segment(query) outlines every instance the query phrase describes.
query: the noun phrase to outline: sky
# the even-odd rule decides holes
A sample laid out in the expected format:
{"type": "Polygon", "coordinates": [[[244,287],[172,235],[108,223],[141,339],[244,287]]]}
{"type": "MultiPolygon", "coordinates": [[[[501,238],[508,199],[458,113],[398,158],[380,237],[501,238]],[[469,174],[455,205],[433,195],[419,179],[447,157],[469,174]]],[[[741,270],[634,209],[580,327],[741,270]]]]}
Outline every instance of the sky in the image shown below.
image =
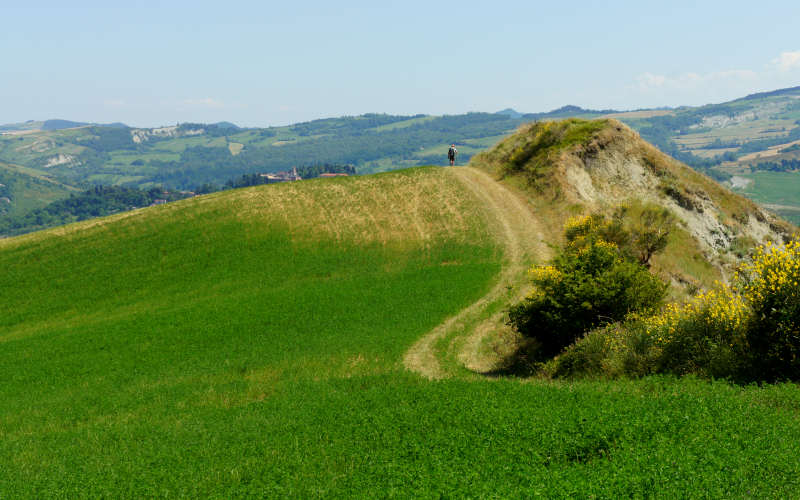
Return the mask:
{"type": "Polygon", "coordinates": [[[633,109],[723,102],[755,92],[800,85],[800,2],[795,1],[534,1],[286,1],[114,1],[26,2],[0,0],[0,123],[57,118],[90,122],[120,122],[139,127],[195,122],[231,121],[241,126],[273,126],[330,117],[368,113],[413,114],[458,114],[470,111],[496,111],[509,107],[525,113],[547,111],[569,104],[595,109],[633,109]]]}

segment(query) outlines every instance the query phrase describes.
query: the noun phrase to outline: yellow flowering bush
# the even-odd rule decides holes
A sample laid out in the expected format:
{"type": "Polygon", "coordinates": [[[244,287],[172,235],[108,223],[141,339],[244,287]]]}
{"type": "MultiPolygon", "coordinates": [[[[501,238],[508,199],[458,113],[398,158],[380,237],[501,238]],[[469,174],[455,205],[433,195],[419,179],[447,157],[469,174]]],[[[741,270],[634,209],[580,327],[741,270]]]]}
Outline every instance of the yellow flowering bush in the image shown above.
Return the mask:
{"type": "Polygon", "coordinates": [[[570,219],[565,228],[569,244],[547,265],[534,267],[528,274],[535,289],[522,301],[509,309],[510,324],[523,336],[536,339],[540,343],[542,356],[552,356],[571,344],[586,331],[597,326],[621,320],[629,313],[657,308],[666,292],[666,284],[637,262],[627,258],[616,244],[601,238],[594,231],[595,223],[600,219],[590,215],[589,218],[570,219]]]}
{"type": "Polygon", "coordinates": [[[750,312],[743,298],[728,286],[719,284],[716,288],[699,294],[691,301],[682,305],[670,304],[659,315],[643,320],[645,331],[660,351],[660,358],[656,370],[680,374],[695,373],[718,377],[734,376],[741,368],[745,334],[750,312]]]}
{"type": "Polygon", "coordinates": [[[565,226],[565,234],[569,247],[578,248],[590,240],[599,239],[615,244],[626,258],[638,261],[641,265],[649,266],[652,257],[667,246],[669,238],[675,227],[675,217],[669,210],[651,203],[644,203],[636,199],[615,208],[610,217],[598,214],[570,217],[565,226]]]}
{"type": "Polygon", "coordinates": [[[800,239],[795,239],[784,245],[768,244],[758,249],[749,264],[743,266],[738,277],[740,292],[753,312],[747,329],[746,346],[750,359],[750,376],[768,380],[781,379],[800,380],[800,239]]]}
{"type": "Polygon", "coordinates": [[[743,266],[734,278],[732,286],[719,284],[711,290],[701,293],[685,304],[669,304],[658,314],[650,316],[630,315],[624,321],[589,333],[560,356],[550,368],[551,374],[569,376],[590,374],[621,375],[640,375],[659,372],[682,374],[692,373],[706,376],[765,381],[785,379],[800,380],[800,239],[782,245],[768,244],[757,250],[751,262],[743,266]]]}

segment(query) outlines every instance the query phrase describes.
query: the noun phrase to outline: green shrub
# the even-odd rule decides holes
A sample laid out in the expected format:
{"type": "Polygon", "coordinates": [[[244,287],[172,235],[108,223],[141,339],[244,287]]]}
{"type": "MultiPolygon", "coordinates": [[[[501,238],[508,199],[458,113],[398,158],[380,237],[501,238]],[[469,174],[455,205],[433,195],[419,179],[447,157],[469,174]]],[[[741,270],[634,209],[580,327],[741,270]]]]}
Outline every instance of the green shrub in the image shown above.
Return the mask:
{"type": "Polygon", "coordinates": [[[743,298],[726,286],[721,286],[717,289],[702,293],[689,303],[682,305],[671,304],[660,314],[644,320],[649,334],[661,349],[661,354],[655,367],[657,371],[682,375],[691,373],[720,378],[737,377],[742,368],[742,356],[745,333],[749,310],[743,298]]]}
{"type": "Polygon", "coordinates": [[[579,341],[571,345],[561,354],[548,363],[545,367],[546,375],[557,378],[576,378],[601,376],[610,374],[609,362],[611,357],[611,348],[608,337],[605,333],[606,329],[615,327],[609,324],[607,327],[590,332],[579,341]]]}
{"type": "Polygon", "coordinates": [[[523,301],[512,307],[509,312],[510,324],[524,336],[535,338],[540,342],[543,356],[555,355],[582,335],[586,331],[595,327],[621,320],[631,313],[652,310],[660,305],[666,291],[666,284],[640,264],[625,258],[618,245],[606,241],[593,232],[579,229],[579,227],[592,227],[598,217],[588,216],[570,220],[566,227],[568,243],[564,250],[548,265],[535,267],[529,272],[535,288],[523,301]]]}
{"type": "Polygon", "coordinates": [[[615,208],[610,218],[597,214],[572,220],[567,226],[565,233],[567,240],[573,244],[579,244],[581,238],[587,238],[593,235],[618,246],[626,258],[638,261],[642,265],[649,266],[651,257],[666,247],[675,228],[675,216],[667,209],[651,203],[643,203],[638,200],[632,200],[615,208]]]}
{"type": "Polygon", "coordinates": [[[743,272],[740,276],[740,289],[752,311],[747,327],[746,340],[746,348],[748,360],[748,377],[764,380],[777,380],[781,379],[800,380],[800,240],[797,239],[783,246],[768,245],[758,249],[750,264],[744,267],[743,272]]]}
{"type": "Polygon", "coordinates": [[[654,373],[661,354],[661,350],[641,320],[630,319],[624,322],[615,323],[592,331],[568,348],[550,363],[547,374],[554,377],[569,377],[574,378],[604,376],[612,377],[625,376],[644,376],[654,373]]]}
{"type": "Polygon", "coordinates": [[[703,376],[751,381],[800,380],[800,241],[796,240],[784,246],[768,245],[757,250],[752,260],[734,280],[736,287],[722,286],[700,294],[686,305],[669,304],[659,315],[630,317],[625,321],[587,334],[551,364],[549,374],[556,376],[618,375],[639,376],[651,373],[695,374],[703,376]]]}

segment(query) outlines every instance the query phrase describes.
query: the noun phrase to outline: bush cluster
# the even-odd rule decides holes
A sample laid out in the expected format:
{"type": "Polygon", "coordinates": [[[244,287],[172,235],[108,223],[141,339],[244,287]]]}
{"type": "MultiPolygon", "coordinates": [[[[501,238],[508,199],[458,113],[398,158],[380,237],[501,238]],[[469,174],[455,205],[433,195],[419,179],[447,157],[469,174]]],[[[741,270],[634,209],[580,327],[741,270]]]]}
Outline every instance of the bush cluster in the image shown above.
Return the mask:
{"type": "Polygon", "coordinates": [[[796,239],[783,246],[769,244],[758,249],[750,264],[744,266],[737,278],[740,293],[745,299],[750,309],[750,315],[746,332],[746,344],[749,354],[750,377],[757,376],[767,379],[781,379],[800,380],[800,239],[796,239]]]}
{"type": "Polygon", "coordinates": [[[509,309],[510,324],[523,336],[533,338],[539,342],[542,355],[553,356],[569,345],[591,328],[621,320],[631,313],[648,311],[660,305],[666,291],[666,284],[652,274],[638,261],[628,257],[628,253],[616,243],[603,236],[613,232],[618,235],[624,234],[624,229],[601,215],[572,218],[565,227],[567,246],[547,265],[534,267],[529,271],[534,290],[522,301],[509,309]]]}
{"type": "Polygon", "coordinates": [[[800,380],[800,240],[795,240],[785,245],[768,244],[758,249],[750,263],[745,265],[734,278],[732,286],[724,285],[700,294],[685,305],[669,304],[657,315],[629,315],[625,321],[592,331],[573,345],[548,368],[553,376],[589,375],[638,376],[652,373],[695,374],[703,376],[755,381],[800,380]]]}

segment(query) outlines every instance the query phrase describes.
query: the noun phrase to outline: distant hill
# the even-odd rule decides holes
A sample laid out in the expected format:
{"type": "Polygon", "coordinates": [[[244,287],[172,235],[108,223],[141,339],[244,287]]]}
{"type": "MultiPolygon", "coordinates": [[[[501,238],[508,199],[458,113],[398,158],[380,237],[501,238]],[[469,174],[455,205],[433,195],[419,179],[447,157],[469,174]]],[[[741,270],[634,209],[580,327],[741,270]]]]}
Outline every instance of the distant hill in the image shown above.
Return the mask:
{"type": "MultiPolygon", "coordinates": [[[[60,183],[40,174],[36,171],[27,168],[0,162],[0,227],[8,219],[28,213],[55,201],[66,197],[77,189],[60,183]]],[[[0,237],[4,234],[0,228],[0,237]]]]}
{"type": "Polygon", "coordinates": [[[133,128],[118,123],[104,126],[64,120],[32,121],[0,127],[0,161],[20,165],[39,175],[82,190],[91,184],[118,185],[147,189],[154,186],[190,191],[205,183],[221,184],[237,176],[288,170],[293,167],[327,163],[354,165],[360,174],[428,164],[445,165],[447,145],[457,143],[461,165],[528,122],[553,119],[614,117],[630,126],[663,152],[771,207],[795,221],[800,223],[800,175],[793,174],[800,163],[800,150],[791,148],[800,143],[800,87],[755,94],[726,103],[694,107],[667,108],[627,111],[586,109],[572,104],[548,112],[523,114],[511,108],[495,113],[472,113],[445,116],[372,114],[316,120],[274,128],[241,128],[230,122],[211,124],[190,123],[154,128],[133,128]]]}
{"type": "Polygon", "coordinates": [[[748,100],[761,99],[771,97],[780,96],[784,96],[788,95],[793,96],[800,94],[800,86],[794,87],[765,92],[750,94],[745,97],[737,100],[748,100]]]}
{"type": "Polygon", "coordinates": [[[512,118],[521,118],[524,114],[519,112],[511,108],[507,108],[500,111],[496,112],[496,114],[504,115],[508,116],[512,118]]]}
{"type": "Polygon", "coordinates": [[[402,116],[375,114],[313,121],[286,126],[261,129],[241,128],[229,122],[213,124],[185,123],[175,126],[140,129],[123,127],[91,126],[0,136],[0,160],[21,164],[67,184],[95,183],[148,188],[155,185],[176,189],[192,189],[204,183],[221,184],[233,177],[245,174],[273,172],[322,163],[355,165],[360,174],[409,166],[446,162],[446,146],[454,142],[459,144],[459,162],[467,162],[471,155],[484,149],[521,125],[526,120],[501,114],[471,113],[465,115],[430,117],[422,115],[402,116]]]}
{"type": "Polygon", "coordinates": [[[45,122],[41,121],[27,120],[29,121],[16,123],[0,124],[0,131],[15,131],[36,130],[40,130],[45,122]]]}
{"type": "Polygon", "coordinates": [[[57,119],[51,119],[43,122],[42,126],[42,130],[48,131],[55,130],[59,130],[69,128],[73,128],[85,126],[90,125],[87,123],[79,122],[75,122],[67,120],[57,119]]]}
{"type": "Polygon", "coordinates": [[[217,122],[212,125],[220,129],[233,129],[238,130],[240,127],[231,122],[223,121],[221,122],[217,122]]]}
{"type": "Polygon", "coordinates": [[[609,109],[605,110],[597,110],[585,109],[578,106],[571,105],[567,105],[560,108],[548,112],[540,113],[529,113],[522,116],[528,120],[549,119],[568,117],[587,117],[604,115],[606,114],[619,113],[619,111],[609,109]]]}
{"type": "Polygon", "coordinates": [[[116,128],[128,126],[119,122],[103,124],[81,122],[59,119],[50,119],[42,121],[30,120],[25,122],[0,125],[0,131],[29,131],[34,130],[51,131],[88,126],[92,125],[116,128]]]}

